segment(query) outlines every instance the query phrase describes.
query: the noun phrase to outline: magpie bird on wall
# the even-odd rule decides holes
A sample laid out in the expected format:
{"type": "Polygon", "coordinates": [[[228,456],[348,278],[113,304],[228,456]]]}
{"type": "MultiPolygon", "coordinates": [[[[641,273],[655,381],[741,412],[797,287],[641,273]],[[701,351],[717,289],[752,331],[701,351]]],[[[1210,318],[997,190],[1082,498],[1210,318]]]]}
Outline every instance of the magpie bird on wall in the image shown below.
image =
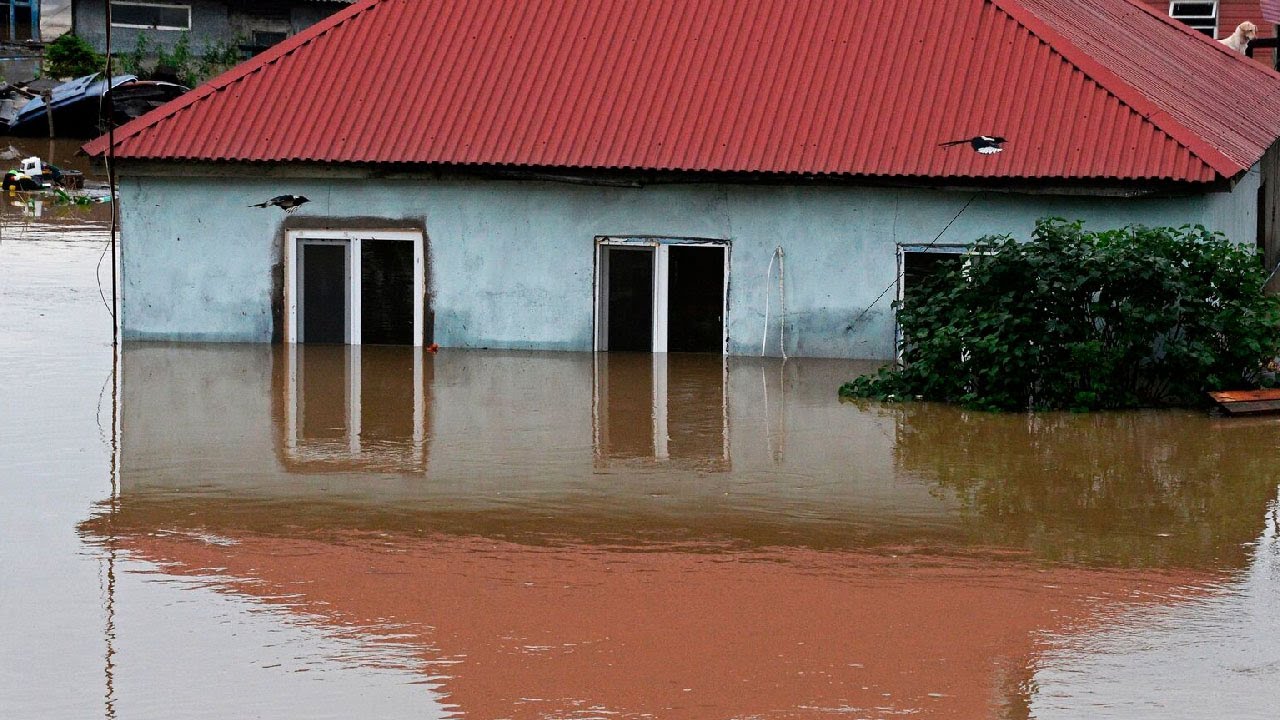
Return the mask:
{"type": "Polygon", "coordinates": [[[248,206],[253,207],[264,208],[273,206],[283,208],[287,213],[292,213],[303,204],[309,202],[308,198],[298,195],[281,195],[260,203],[248,206]]]}
{"type": "Polygon", "coordinates": [[[975,137],[941,143],[939,147],[948,147],[969,144],[977,152],[984,155],[993,155],[1003,151],[1002,145],[1007,141],[1004,137],[982,135],[975,137]]]}

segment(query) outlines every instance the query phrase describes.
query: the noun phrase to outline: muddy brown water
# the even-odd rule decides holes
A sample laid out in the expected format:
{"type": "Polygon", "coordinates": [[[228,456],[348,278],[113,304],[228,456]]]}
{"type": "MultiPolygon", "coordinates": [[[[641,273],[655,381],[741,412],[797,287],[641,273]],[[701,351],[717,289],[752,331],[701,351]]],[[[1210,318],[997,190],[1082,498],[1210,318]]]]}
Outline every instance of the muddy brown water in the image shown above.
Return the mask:
{"type": "Polygon", "coordinates": [[[41,215],[7,206],[0,249],[0,718],[308,717],[521,718],[1271,718],[1280,700],[1280,555],[1276,420],[1220,420],[1185,411],[1086,415],[989,415],[930,405],[841,404],[834,388],[868,365],[836,361],[629,355],[233,345],[125,344],[116,361],[95,275],[105,239],[103,209],[41,215]]]}

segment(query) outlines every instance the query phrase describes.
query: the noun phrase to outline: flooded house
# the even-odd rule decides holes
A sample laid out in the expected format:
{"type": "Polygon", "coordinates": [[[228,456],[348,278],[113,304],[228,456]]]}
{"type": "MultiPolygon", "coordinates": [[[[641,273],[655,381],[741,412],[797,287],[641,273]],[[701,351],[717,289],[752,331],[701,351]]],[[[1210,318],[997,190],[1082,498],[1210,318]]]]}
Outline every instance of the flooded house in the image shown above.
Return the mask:
{"type": "MultiPolygon", "coordinates": [[[[172,47],[184,32],[189,35],[192,48],[198,54],[209,46],[224,45],[235,46],[248,53],[259,52],[309,27],[354,0],[148,0],[141,2],[126,0],[111,0],[113,43],[117,51],[133,49],[139,34],[145,34],[152,47],[172,47]]],[[[100,51],[105,51],[106,35],[105,3],[101,0],[72,0],[73,31],[100,51]]]]}
{"type": "MultiPolygon", "coordinates": [[[[114,154],[120,180],[122,325],[125,339],[419,345],[467,348],[726,353],[885,359],[895,354],[894,299],[983,234],[1028,235],[1038,217],[1082,218],[1090,227],[1202,224],[1280,261],[1275,209],[1277,139],[1280,135],[1280,75],[1136,0],[888,0],[869,2],[660,0],[359,1],[181,98],[117,130],[114,154]]],[[[109,152],[102,137],[86,147],[92,155],[109,152]]]]}

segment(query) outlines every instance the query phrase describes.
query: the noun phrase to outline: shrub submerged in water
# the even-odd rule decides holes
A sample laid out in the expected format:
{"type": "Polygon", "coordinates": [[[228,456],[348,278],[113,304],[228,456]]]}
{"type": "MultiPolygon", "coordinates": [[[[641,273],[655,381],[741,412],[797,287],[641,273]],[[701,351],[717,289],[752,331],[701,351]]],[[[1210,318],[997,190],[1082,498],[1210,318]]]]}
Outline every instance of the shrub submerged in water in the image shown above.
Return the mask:
{"type": "Polygon", "coordinates": [[[858,378],[840,388],[841,396],[886,399],[920,398],[988,409],[1104,409],[1199,403],[1205,391],[1257,387],[1267,365],[1280,350],[1280,300],[1260,292],[1266,275],[1255,253],[1201,227],[1128,229],[1087,233],[1079,222],[1040,220],[1030,241],[1022,244],[1005,235],[979,239],[964,263],[929,276],[898,311],[903,334],[903,366],[858,378]]]}

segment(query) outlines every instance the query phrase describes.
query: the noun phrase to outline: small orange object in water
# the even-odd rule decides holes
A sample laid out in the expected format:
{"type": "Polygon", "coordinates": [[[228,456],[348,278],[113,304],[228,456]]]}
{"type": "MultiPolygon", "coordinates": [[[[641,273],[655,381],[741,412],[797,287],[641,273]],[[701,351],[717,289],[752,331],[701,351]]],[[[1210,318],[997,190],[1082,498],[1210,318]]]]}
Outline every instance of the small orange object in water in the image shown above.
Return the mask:
{"type": "Polygon", "coordinates": [[[433,354],[437,353],[439,349],[438,343],[433,343],[427,346],[426,350],[433,354]]]}

